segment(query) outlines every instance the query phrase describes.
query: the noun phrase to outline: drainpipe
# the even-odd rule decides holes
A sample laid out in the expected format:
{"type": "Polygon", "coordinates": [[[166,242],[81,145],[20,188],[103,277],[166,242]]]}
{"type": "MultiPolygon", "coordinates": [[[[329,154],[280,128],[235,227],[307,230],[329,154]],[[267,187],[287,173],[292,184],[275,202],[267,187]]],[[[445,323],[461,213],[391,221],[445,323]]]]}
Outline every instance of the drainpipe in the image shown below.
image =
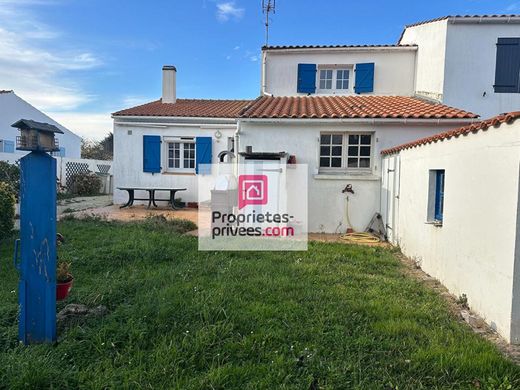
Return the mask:
{"type": "Polygon", "coordinates": [[[239,157],[239,138],[241,127],[241,123],[239,118],[237,121],[237,125],[236,129],[234,133],[234,143],[235,163],[235,175],[238,176],[239,172],[238,173],[239,157]]]}

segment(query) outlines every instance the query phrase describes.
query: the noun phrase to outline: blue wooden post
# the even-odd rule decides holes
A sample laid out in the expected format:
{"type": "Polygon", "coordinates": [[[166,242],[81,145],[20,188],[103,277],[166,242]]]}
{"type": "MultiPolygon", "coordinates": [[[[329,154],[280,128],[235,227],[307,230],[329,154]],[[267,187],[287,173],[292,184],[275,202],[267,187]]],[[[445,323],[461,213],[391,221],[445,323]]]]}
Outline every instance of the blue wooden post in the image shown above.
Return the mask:
{"type": "Polygon", "coordinates": [[[19,290],[19,338],[24,344],[56,342],[56,160],[47,153],[60,151],[58,140],[53,136],[64,132],[53,125],[26,119],[22,119],[11,125],[21,131],[21,135],[16,138],[17,149],[31,152],[21,159],[20,202],[20,237],[15,246],[14,263],[20,273],[19,290]],[[21,253],[21,260],[18,262],[18,248],[21,253]]]}
{"type": "Polygon", "coordinates": [[[21,253],[19,291],[19,338],[24,344],[48,342],[54,342],[56,338],[56,160],[46,153],[42,152],[32,152],[21,158],[20,218],[20,245],[21,253]]]}

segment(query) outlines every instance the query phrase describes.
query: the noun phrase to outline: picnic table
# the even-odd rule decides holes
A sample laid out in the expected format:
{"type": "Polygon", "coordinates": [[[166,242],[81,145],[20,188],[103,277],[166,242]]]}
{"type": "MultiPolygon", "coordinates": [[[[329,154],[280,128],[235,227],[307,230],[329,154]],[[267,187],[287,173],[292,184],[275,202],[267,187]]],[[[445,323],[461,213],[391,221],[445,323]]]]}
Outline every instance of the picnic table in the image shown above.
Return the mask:
{"type": "Polygon", "coordinates": [[[148,201],[148,209],[153,204],[154,207],[158,207],[156,203],[158,201],[165,201],[171,204],[172,209],[176,210],[183,209],[175,205],[175,194],[180,191],[185,191],[187,188],[166,188],[144,187],[116,187],[120,190],[127,191],[128,193],[128,199],[127,203],[119,207],[123,208],[132,206],[135,200],[148,201]],[[169,192],[170,194],[169,199],[158,199],[154,196],[156,192],[169,192]],[[148,198],[135,198],[135,191],[144,191],[148,192],[148,198]]]}

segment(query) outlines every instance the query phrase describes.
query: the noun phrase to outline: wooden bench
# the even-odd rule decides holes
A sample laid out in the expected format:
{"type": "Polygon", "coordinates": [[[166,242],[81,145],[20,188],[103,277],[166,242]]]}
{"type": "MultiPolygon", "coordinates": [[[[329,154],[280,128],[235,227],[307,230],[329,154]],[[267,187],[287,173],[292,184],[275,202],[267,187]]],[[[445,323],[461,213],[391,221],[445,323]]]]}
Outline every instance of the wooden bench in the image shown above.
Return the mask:
{"type": "Polygon", "coordinates": [[[171,205],[172,209],[177,210],[184,208],[182,207],[178,207],[175,203],[175,194],[180,191],[184,191],[188,189],[184,188],[164,188],[142,187],[116,187],[120,190],[127,191],[128,195],[128,201],[123,205],[119,208],[131,207],[136,200],[143,201],[148,201],[148,209],[153,204],[154,207],[158,207],[156,203],[158,201],[163,201],[167,202],[171,205]],[[171,193],[168,199],[157,199],[154,194],[159,191],[167,192],[171,193]],[[135,198],[135,191],[144,191],[148,192],[148,198],[135,198]]]}

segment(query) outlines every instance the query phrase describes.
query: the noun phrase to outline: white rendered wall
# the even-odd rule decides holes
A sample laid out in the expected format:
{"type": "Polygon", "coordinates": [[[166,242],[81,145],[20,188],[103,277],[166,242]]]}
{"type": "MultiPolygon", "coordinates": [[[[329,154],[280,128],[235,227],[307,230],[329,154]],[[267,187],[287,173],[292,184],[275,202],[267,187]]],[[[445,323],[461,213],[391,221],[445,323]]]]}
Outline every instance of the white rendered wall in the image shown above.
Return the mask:
{"type": "MultiPolygon", "coordinates": [[[[197,175],[193,173],[173,173],[169,172],[153,173],[143,172],[143,135],[156,135],[164,137],[195,137],[200,136],[213,137],[212,148],[212,163],[218,162],[217,155],[224,150],[228,150],[228,137],[233,137],[236,126],[228,129],[218,125],[212,128],[205,128],[189,126],[149,127],[141,124],[129,125],[114,124],[114,163],[113,167],[114,177],[114,204],[124,204],[128,198],[126,191],[117,190],[117,187],[174,187],[187,188],[187,191],[178,192],[176,196],[187,202],[197,202],[198,194],[197,175]],[[214,137],[217,130],[221,132],[222,136],[219,141],[214,137]],[[127,134],[130,129],[132,134],[127,134]]],[[[161,158],[166,157],[166,147],[164,142],[161,146],[161,158]]],[[[136,197],[147,197],[147,193],[136,192],[136,197]]],[[[168,198],[168,193],[160,192],[157,197],[168,198]]],[[[158,206],[166,206],[166,202],[159,202],[158,206]]],[[[163,159],[162,167],[166,168],[166,163],[163,159]]]]}
{"type": "Polygon", "coordinates": [[[263,74],[265,87],[265,91],[276,96],[289,96],[298,95],[297,90],[297,71],[299,63],[304,63],[333,65],[337,64],[344,65],[354,65],[358,63],[375,62],[374,79],[374,95],[391,95],[412,96],[414,91],[414,84],[415,48],[383,49],[360,49],[336,49],[332,50],[314,49],[283,51],[285,50],[271,50],[263,53],[266,62],[263,74]]]}
{"type": "Polygon", "coordinates": [[[520,110],[520,93],[495,93],[493,87],[495,79],[496,59],[496,45],[498,37],[520,37],[520,24],[449,24],[446,54],[446,62],[444,88],[444,99],[443,103],[474,112],[485,118],[491,117],[501,113],[520,110]]]}
{"type": "Polygon", "coordinates": [[[520,343],[520,304],[517,297],[513,301],[513,278],[520,273],[520,255],[518,233],[520,220],[517,215],[519,208],[520,120],[511,125],[504,124],[498,129],[492,128],[484,132],[401,151],[400,156],[400,175],[398,207],[398,242],[404,254],[417,260],[424,271],[441,281],[456,296],[466,293],[471,309],[477,312],[504,337],[514,343],[520,343]],[[445,180],[443,225],[439,227],[426,223],[430,169],[445,169],[445,180]],[[515,245],[517,250],[515,263],[515,245]]]}
{"type": "Polygon", "coordinates": [[[251,145],[254,152],[285,152],[296,156],[297,163],[308,164],[309,170],[308,186],[309,220],[308,226],[310,232],[345,232],[347,225],[345,214],[346,210],[346,195],[341,193],[347,184],[352,184],[355,194],[349,196],[349,211],[351,223],[356,231],[363,231],[375,213],[380,211],[381,150],[422,137],[437,133],[456,126],[452,124],[429,125],[397,124],[390,125],[351,123],[314,123],[293,121],[264,123],[258,122],[241,122],[241,129],[239,145],[240,151],[244,151],[247,145],[251,145]],[[342,175],[318,174],[318,163],[317,158],[320,132],[373,132],[373,172],[368,175],[342,175]]]}
{"type": "MultiPolygon", "coordinates": [[[[416,57],[415,86],[415,90],[418,95],[422,95],[435,100],[442,101],[444,90],[445,64],[447,29],[447,20],[439,21],[410,27],[406,29],[400,43],[403,44],[417,44],[418,48],[416,57]]],[[[467,68],[463,71],[470,73],[471,68],[467,68]]]]}
{"type": "Polygon", "coordinates": [[[29,119],[54,125],[64,132],[64,134],[56,134],[60,146],[65,148],[65,156],[71,158],[81,158],[81,138],[60,124],[19,97],[13,92],[7,93],[0,93],[0,139],[4,139],[16,142],[16,136],[20,135],[20,131],[10,126],[20,119],[29,119]]]}

